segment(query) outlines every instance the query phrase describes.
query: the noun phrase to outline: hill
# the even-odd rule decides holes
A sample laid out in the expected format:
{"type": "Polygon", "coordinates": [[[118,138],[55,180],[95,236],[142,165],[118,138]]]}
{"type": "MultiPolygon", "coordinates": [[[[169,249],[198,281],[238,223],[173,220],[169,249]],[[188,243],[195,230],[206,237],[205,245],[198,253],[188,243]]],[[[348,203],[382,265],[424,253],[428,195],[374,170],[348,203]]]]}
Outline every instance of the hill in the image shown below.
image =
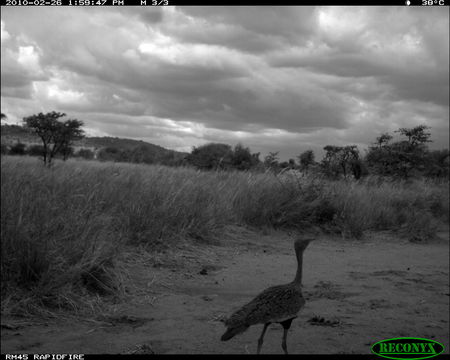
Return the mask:
{"type": "MultiPolygon", "coordinates": [[[[169,159],[173,161],[181,161],[188,153],[167,149],[163,147],[140,140],[136,140],[116,137],[86,137],[81,140],[74,142],[73,147],[75,151],[82,149],[88,149],[106,155],[101,158],[107,160],[116,160],[129,161],[130,154],[134,160],[137,157],[143,161],[130,161],[133,162],[157,162],[162,159],[166,160],[169,159]]],[[[37,144],[41,144],[40,138],[23,127],[16,125],[6,125],[1,125],[1,144],[10,146],[18,142],[28,145],[37,144]]]]}
{"type": "Polygon", "coordinates": [[[1,143],[6,145],[10,145],[20,141],[21,143],[29,144],[40,143],[40,140],[38,136],[34,134],[29,132],[28,130],[21,126],[17,125],[10,125],[4,124],[6,125],[1,125],[1,143]]]}
{"type": "Polygon", "coordinates": [[[132,150],[139,146],[144,146],[156,152],[161,152],[174,151],[172,150],[166,149],[158,145],[153,144],[140,140],[136,140],[123,138],[113,137],[86,137],[79,141],[75,142],[75,146],[90,148],[103,148],[110,147],[119,148],[123,150],[132,150]]]}

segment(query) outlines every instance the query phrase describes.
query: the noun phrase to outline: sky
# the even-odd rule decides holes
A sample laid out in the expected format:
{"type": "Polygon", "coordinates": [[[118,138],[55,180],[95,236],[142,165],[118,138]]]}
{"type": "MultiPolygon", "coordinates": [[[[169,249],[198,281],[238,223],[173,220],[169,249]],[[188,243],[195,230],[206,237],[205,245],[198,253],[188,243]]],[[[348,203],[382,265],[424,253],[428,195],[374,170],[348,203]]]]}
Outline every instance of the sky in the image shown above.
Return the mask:
{"type": "Polygon", "coordinates": [[[431,127],[432,141],[430,148],[449,148],[449,7],[148,7],[1,7],[1,112],[8,116],[8,123],[21,125],[23,117],[57,110],[84,122],[88,136],[111,136],[143,140],[171,149],[190,152],[193,147],[212,142],[226,143],[233,146],[240,143],[261,154],[261,159],[270,152],[278,152],[281,160],[295,157],[311,148],[319,159],[326,145],[357,145],[362,153],[382,133],[424,124],[431,127]]]}

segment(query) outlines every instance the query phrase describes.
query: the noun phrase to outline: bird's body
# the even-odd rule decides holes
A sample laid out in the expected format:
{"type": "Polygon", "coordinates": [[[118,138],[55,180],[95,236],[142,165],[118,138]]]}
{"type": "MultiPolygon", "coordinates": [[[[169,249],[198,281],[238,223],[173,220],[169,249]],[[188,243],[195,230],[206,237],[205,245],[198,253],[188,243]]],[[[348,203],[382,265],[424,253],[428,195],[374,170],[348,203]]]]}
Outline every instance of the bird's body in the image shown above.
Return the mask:
{"type": "Polygon", "coordinates": [[[225,321],[225,325],[230,329],[222,336],[222,340],[228,340],[230,335],[235,335],[246,330],[249,326],[257,324],[276,323],[280,323],[289,319],[295,318],[305,303],[300,288],[291,282],[290,284],[274,286],[266,289],[258,295],[251,301],[232,314],[229,319],[225,321]],[[242,331],[236,332],[233,329],[242,329],[242,331]]]}
{"type": "Polygon", "coordinates": [[[263,338],[268,325],[271,323],[281,323],[284,329],[282,347],[287,355],[286,339],[287,333],[293,319],[297,317],[298,312],[302,309],[305,303],[301,290],[302,264],[302,256],[303,252],[310,240],[296,240],[295,247],[298,265],[296,277],[292,282],[287,284],[269,287],[263,291],[252,300],[233,313],[225,322],[227,330],[220,339],[225,342],[234,336],[245,331],[249,326],[257,324],[264,324],[263,331],[259,339],[257,352],[259,353],[263,342],[263,338]]]}

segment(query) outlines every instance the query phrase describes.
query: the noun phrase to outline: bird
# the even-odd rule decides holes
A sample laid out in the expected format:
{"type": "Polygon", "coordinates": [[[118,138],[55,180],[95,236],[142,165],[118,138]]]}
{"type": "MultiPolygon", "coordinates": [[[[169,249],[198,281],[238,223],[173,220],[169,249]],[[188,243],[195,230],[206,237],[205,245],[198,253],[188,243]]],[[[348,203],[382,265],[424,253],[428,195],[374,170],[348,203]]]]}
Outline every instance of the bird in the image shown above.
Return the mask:
{"type": "Polygon", "coordinates": [[[237,310],[224,322],[227,329],[220,339],[226,341],[247,330],[251,325],[264,324],[262,331],[257,344],[257,354],[260,354],[263,343],[264,336],[268,326],[272,323],[279,323],[283,326],[282,348],[285,354],[288,354],[287,347],[287,334],[293,320],[297,317],[299,312],[305,306],[305,300],[302,295],[302,273],[303,253],[307,246],[314,239],[308,238],[299,238],[294,242],[294,246],[297,260],[297,268],[296,275],[293,281],[287,284],[273,286],[266,289],[259,294],[252,300],[237,310]]]}

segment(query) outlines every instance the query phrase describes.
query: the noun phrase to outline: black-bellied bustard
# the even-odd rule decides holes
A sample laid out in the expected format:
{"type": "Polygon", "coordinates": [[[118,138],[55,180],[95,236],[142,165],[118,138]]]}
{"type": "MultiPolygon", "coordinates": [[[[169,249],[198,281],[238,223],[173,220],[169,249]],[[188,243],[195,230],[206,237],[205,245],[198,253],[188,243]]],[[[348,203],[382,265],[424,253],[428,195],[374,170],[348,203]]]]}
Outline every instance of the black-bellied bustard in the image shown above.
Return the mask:
{"type": "Polygon", "coordinates": [[[226,341],[239,334],[245,331],[249,326],[257,324],[264,324],[262,332],[258,340],[257,353],[259,354],[263,343],[263,339],[268,326],[272,323],[280,323],[283,327],[282,347],[285,354],[288,354],[286,342],[287,334],[293,319],[297,317],[298,312],[302,309],[305,303],[301,290],[303,253],[309,243],[313,239],[297,239],[294,246],[297,259],[297,272],[294,280],[288,284],[275,286],[268,288],[255,297],[255,298],[235,312],[224,322],[227,327],[227,331],[222,335],[221,340],[226,341]]]}

